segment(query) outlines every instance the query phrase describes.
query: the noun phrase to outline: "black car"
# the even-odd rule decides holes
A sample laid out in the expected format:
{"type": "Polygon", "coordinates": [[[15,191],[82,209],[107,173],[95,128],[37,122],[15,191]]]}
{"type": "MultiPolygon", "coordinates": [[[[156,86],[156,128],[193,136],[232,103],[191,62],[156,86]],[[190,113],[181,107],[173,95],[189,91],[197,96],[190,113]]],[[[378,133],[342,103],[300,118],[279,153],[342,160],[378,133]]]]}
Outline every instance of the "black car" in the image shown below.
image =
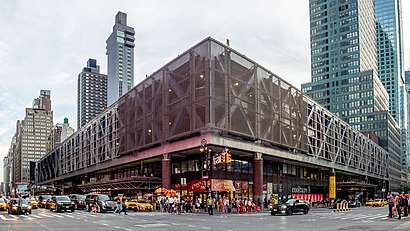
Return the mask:
{"type": "Polygon", "coordinates": [[[353,200],[355,201],[349,201],[349,208],[354,208],[361,207],[361,202],[357,200],[353,200]]]}
{"type": "Polygon", "coordinates": [[[85,199],[86,207],[86,211],[91,211],[93,206],[94,206],[94,197],[97,202],[98,206],[97,207],[97,212],[110,211],[115,211],[115,210],[117,206],[115,201],[111,199],[108,195],[100,194],[87,194],[85,199]]]}
{"type": "Polygon", "coordinates": [[[301,212],[306,215],[309,211],[309,206],[307,202],[301,199],[290,199],[285,202],[280,204],[271,205],[270,208],[271,215],[282,214],[288,215],[292,215],[294,213],[301,212]]]}
{"type": "Polygon", "coordinates": [[[86,197],[85,195],[77,194],[72,194],[69,196],[71,201],[74,202],[75,206],[75,209],[86,209],[86,203],[85,201],[86,197]]]}
{"type": "Polygon", "coordinates": [[[74,212],[74,206],[75,206],[74,202],[71,201],[68,196],[53,196],[51,199],[50,207],[50,211],[51,211],[55,210],[56,212],[69,211],[74,212]]]}

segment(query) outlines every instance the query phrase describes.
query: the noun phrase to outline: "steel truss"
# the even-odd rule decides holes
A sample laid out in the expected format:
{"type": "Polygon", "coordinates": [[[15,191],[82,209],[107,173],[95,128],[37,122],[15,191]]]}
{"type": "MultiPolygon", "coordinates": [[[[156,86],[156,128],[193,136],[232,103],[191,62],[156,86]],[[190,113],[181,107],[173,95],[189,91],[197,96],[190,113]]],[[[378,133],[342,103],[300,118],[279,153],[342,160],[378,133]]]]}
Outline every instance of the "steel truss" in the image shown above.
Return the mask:
{"type": "MultiPolygon", "coordinates": [[[[41,159],[38,164],[38,182],[49,182],[57,178],[61,180],[72,177],[79,169],[87,173],[87,168],[117,159],[124,158],[129,154],[138,154],[138,150],[144,150],[179,140],[201,132],[221,131],[221,135],[231,135],[244,137],[248,140],[263,143],[268,143],[274,146],[294,151],[296,155],[312,157],[328,161],[334,168],[349,169],[353,172],[359,171],[364,175],[370,175],[382,179],[387,179],[387,152],[382,148],[316,103],[297,89],[271,72],[239,53],[211,38],[207,38],[176,58],[132,89],[110,107],[41,159]]],[[[161,155],[165,153],[155,153],[152,155],[161,155]]],[[[252,152],[252,149],[242,151],[252,152]]]]}

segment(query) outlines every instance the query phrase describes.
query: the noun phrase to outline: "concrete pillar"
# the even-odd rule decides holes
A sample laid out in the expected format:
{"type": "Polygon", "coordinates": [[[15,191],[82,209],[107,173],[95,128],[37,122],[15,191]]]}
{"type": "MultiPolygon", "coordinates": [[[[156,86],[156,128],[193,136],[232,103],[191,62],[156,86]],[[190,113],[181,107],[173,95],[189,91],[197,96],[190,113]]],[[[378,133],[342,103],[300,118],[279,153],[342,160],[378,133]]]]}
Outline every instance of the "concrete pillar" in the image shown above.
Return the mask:
{"type": "Polygon", "coordinates": [[[254,154],[253,165],[253,197],[255,204],[257,204],[258,198],[263,205],[263,163],[262,154],[260,153],[256,153],[254,154]]]}
{"type": "Polygon", "coordinates": [[[172,171],[172,165],[171,161],[170,154],[165,154],[163,155],[162,164],[162,187],[167,189],[171,189],[172,181],[172,175],[171,177],[172,171]]]}

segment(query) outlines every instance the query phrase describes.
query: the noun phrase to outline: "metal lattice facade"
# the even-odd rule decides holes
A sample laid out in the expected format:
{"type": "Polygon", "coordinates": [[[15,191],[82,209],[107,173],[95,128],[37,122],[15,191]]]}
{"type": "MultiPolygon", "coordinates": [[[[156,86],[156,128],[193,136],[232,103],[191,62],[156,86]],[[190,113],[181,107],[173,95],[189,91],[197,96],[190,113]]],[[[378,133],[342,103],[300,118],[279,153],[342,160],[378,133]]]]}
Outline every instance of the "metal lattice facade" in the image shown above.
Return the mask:
{"type": "MultiPolygon", "coordinates": [[[[117,165],[129,156],[139,156],[141,151],[159,147],[165,149],[171,145],[177,146],[178,141],[196,135],[210,132],[222,136],[238,136],[247,138],[245,142],[251,142],[262,146],[268,144],[284,150],[293,150],[296,156],[312,160],[316,159],[326,162],[331,168],[342,169],[383,180],[387,180],[387,152],[362,134],[316,103],[297,89],[251,60],[211,38],[207,38],[172,61],[143,81],[96,118],[43,158],[38,165],[38,183],[46,183],[97,170],[104,167],[117,165]]],[[[159,156],[170,151],[163,150],[140,158],[159,156]]],[[[245,153],[254,151],[244,149],[245,153]]],[[[184,150],[191,147],[180,147],[184,150]]]]}

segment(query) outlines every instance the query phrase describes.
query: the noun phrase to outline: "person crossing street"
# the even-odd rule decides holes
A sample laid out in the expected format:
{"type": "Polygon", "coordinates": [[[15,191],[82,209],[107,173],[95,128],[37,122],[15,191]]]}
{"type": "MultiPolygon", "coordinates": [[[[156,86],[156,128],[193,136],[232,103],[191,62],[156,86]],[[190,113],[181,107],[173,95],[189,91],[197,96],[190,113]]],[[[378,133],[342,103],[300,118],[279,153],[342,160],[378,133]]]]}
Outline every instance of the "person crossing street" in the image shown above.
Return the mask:
{"type": "Polygon", "coordinates": [[[211,195],[210,198],[209,196],[207,200],[208,210],[208,214],[210,215],[214,215],[213,212],[213,201],[211,195]]]}

